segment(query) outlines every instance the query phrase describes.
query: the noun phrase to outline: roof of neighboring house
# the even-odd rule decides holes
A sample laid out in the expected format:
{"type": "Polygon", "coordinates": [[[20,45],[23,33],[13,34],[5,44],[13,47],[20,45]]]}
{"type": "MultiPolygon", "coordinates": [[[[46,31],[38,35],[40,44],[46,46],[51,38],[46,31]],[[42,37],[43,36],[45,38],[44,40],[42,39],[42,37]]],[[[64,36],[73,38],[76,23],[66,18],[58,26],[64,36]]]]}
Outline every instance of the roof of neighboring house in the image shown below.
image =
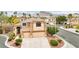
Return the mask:
{"type": "Polygon", "coordinates": [[[44,19],[38,18],[31,18],[27,19],[23,22],[34,22],[37,21],[35,22],[40,21],[44,21],[44,19]]]}

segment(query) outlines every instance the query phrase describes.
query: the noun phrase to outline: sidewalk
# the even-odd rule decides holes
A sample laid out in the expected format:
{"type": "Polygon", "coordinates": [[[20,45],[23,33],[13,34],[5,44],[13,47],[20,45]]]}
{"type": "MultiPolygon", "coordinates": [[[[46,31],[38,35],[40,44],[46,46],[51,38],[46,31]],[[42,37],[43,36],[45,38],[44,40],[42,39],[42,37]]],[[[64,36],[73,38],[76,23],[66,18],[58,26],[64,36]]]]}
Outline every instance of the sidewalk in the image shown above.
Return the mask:
{"type": "Polygon", "coordinates": [[[66,41],[65,41],[66,46],[62,47],[63,48],[77,48],[68,42],[66,41]]]}
{"type": "Polygon", "coordinates": [[[79,34],[79,33],[75,32],[77,30],[72,28],[65,29],[67,28],[59,27],[62,29],[73,33],[78,34],[79,34]]]}

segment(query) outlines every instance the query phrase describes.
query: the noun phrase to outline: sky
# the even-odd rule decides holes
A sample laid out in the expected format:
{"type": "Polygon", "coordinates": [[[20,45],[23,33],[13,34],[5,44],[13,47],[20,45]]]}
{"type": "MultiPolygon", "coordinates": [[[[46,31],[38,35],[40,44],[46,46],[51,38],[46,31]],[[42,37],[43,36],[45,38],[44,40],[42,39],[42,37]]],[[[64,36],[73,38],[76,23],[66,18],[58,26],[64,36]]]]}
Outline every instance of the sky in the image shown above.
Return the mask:
{"type": "MultiPolygon", "coordinates": [[[[46,12],[51,12],[49,13],[60,15],[72,13],[72,14],[75,13],[79,13],[79,11],[48,11],[46,12]]],[[[20,16],[21,16],[23,12],[27,14],[29,14],[36,15],[34,14],[39,13],[39,11],[17,11],[19,17],[20,16]]],[[[8,16],[11,16],[13,13],[13,11],[6,11],[8,12],[8,16]]]]}

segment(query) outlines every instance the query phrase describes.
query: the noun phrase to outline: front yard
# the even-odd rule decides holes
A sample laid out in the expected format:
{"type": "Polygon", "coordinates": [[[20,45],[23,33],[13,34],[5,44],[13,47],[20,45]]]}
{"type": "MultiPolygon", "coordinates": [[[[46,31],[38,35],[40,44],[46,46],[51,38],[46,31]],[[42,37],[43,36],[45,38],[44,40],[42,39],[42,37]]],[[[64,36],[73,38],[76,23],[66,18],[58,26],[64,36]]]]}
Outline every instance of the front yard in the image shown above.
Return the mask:
{"type": "MultiPolygon", "coordinates": [[[[56,34],[59,30],[55,27],[48,27],[47,30],[47,36],[38,37],[34,38],[36,37],[29,38],[31,37],[25,38],[24,38],[19,34],[20,35],[15,35],[15,33],[11,32],[10,32],[8,36],[9,36],[7,43],[8,45],[18,48],[38,48],[36,47],[41,48],[50,48],[48,47],[55,48],[60,48],[64,46],[64,41],[55,35],[53,34],[56,34]]],[[[38,34],[40,35],[39,32],[38,34]]]]}

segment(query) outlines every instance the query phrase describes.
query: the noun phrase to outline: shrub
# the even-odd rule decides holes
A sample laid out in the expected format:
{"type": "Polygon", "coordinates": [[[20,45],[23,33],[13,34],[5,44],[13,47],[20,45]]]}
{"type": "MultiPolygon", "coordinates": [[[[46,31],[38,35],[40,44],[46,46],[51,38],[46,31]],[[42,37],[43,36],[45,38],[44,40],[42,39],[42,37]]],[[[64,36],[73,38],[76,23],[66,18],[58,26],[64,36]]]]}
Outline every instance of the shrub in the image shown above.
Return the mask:
{"type": "Polygon", "coordinates": [[[55,40],[51,40],[50,43],[51,46],[57,46],[58,44],[59,43],[55,40]]]}
{"type": "Polygon", "coordinates": [[[66,28],[73,28],[73,26],[67,25],[63,26],[66,28]]]}
{"type": "Polygon", "coordinates": [[[79,30],[74,31],[77,32],[79,32],[79,30]]]}
{"type": "Polygon", "coordinates": [[[15,35],[15,33],[11,32],[10,31],[8,35],[10,38],[10,36],[14,37],[15,35]]]}
{"type": "Polygon", "coordinates": [[[14,39],[15,39],[15,33],[11,32],[10,31],[8,35],[9,37],[8,41],[10,41],[14,39]]]}
{"type": "Polygon", "coordinates": [[[22,37],[20,33],[19,38],[21,38],[22,37]]]}
{"type": "Polygon", "coordinates": [[[58,28],[54,27],[48,27],[47,30],[48,33],[52,35],[57,33],[59,31],[58,28]]]}
{"type": "Polygon", "coordinates": [[[18,40],[17,38],[15,44],[17,45],[21,45],[22,41],[22,39],[20,37],[18,40]]]}
{"type": "Polygon", "coordinates": [[[16,38],[14,37],[10,36],[8,40],[9,41],[10,41],[14,39],[16,38]]]}

